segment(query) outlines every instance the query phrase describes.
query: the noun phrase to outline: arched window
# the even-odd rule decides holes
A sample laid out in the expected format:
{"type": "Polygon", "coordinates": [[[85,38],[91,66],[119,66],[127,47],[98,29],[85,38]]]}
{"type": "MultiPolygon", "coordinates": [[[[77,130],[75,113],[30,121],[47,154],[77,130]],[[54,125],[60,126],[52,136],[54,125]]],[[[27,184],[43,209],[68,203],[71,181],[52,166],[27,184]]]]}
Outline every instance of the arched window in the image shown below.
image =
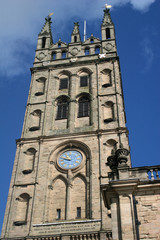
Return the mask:
{"type": "Polygon", "coordinates": [[[25,152],[24,153],[25,155],[23,165],[23,174],[28,174],[32,172],[34,168],[35,157],[36,151],[34,148],[31,148],[29,149],[25,152]]]}
{"type": "Polygon", "coordinates": [[[109,69],[104,69],[101,73],[102,83],[102,87],[106,87],[104,88],[111,86],[111,70],[109,69]]]}
{"type": "Polygon", "coordinates": [[[66,194],[67,186],[65,181],[60,177],[61,178],[57,178],[54,182],[49,193],[49,197],[48,202],[49,203],[48,208],[49,211],[48,216],[48,221],[51,222],[55,221],[55,220],[59,221],[60,220],[66,220],[66,194]]]}
{"type": "Polygon", "coordinates": [[[38,96],[45,94],[44,93],[45,88],[45,84],[46,78],[42,77],[36,80],[37,82],[36,91],[35,95],[38,96]]]}
{"type": "Polygon", "coordinates": [[[88,75],[82,75],[84,76],[80,76],[80,87],[84,87],[88,86],[88,75]]]}
{"type": "Polygon", "coordinates": [[[58,44],[58,48],[60,48],[61,47],[61,43],[59,42],[58,44]]]}
{"type": "Polygon", "coordinates": [[[16,200],[17,201],[16,204],[17,202],[16,207],[16,214],[15,218],[14,225],[18,226],[23,225],[27,223],[27,218],[28,212],[29,202],[30,196],[26,193],[24,193],[20,195],[16,200]]]}
{"type": "Polygon", "coordinates": [[[65,59],[66,57],[66,51],[62,51],[62,59],[65,59]]]}
{"type": "Polygon", "coordinates": [[[90,43],[94,43],[94,39],[92,37],[90,40],[90,43]]]}
{"type": "Polygon", "coordinates": [[[106,39],[110,39],[111,38],[110,35],[110,28],[106,28],[106,39]]]}
{"type": "Polygon", "coordinates": [[[104,122],[106,123],[110,122],[114,120],[114,106],[113,102],[109,101],[105,103],[104,106],[104,122]]]}
{"type": "Polygon", "coordinates": [[[46,42],[46,37],[43,37],[42,40],[42,48],[45,48],[46,42]]]}
{"type": "Polygon", "coordinates": [[[68,87],[68,79],[66,76],[65,78],[61,78],[60,81],[59,89],[62,90],[63,89],[67,89],[68,87]]]}
{"type": "Polygon", "coordinates": [[[52,60],[56,60],[56,52],[52,52],[52,60]]]}
{"type": "Polygon", "coordinates": [[[90,50],[89,47],[86,47],[85,50],[85,55],[89,55],[90,54],[90,50]]]}
{"type": "Polygon", "coordinates": [[[83,96],[79,99],[78,104],[78,117],[88,117],[90,113],[90,101],[88,97],[87,96],[83,96]]]}
{"type": "Polygon", "coordinates": [[[56,119],[58,120],[62,119],[66,119],[68,116],[68,99],[66,98],[62,98],[58,100],[57,107],[57,114],[56,119]]]}
{"type": "Polygon", "coordinates": [[[77,42],[77,36],[74,36],[74,42],[77,42]]]}
{"type": "Polygon", "coordinates": [[[87,201],[86,196],[86,184],[82,178],[81,177],[77,177],[73,180],[72,184],[71,193],[71,209],[70,213],[71,219],[75,219],[80,218],[85,219],[87,217],[86,204],[87,206],[86,199],[87,201]]]}
{"type": "Polygon", "coordinates": [[[28,129],[31,131],[35,131],[40,129],[41,114],[41,110],[35,110],[32,114],[31,112],[31,117],[30,121],[31,127],[28,129]]]}
{"type": "Polygon", "coordinates": [[[80,69],[78,73],[79,79],[79,86],[82,87],[86,87],[90,86],[90,77],[91,73],[90,69],[85,68],[81,68],[83,69],[80,69]]]}
{"type": "Polygon", "coordinates": [[[95,54],[100,54],[100,48],[101,47],[97,46],[95,48],[95,54]]]}

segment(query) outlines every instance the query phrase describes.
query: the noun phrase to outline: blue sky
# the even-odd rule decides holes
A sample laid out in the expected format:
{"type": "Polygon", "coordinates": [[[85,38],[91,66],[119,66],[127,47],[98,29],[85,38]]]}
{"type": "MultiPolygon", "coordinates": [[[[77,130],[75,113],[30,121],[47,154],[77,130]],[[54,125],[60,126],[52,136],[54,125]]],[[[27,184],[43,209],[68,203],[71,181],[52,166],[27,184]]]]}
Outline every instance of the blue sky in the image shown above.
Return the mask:
{"type": "MultiPolygon", "coordinates": [[[[52,29],[54,43],[60,38],[65,42],[69,43],[74,21],[79,21],[81,34],[83,34],[83,21],[87,19],[87,37],[90,37],[91,33],[96,37],[100,37],[100,26],[103,16],[103,7],[106,1],[102,0],[83,0],[79,1],[75,0],[37,0],[1,0],[0,17],[0,88],[1,92],[0,97],[1,116],[0,120],[1,132],[1,157],[0,180],[0,229],[2,224],[14,158],[16,149],[15,140],[20,138],[30,82],[30,67],[32,67],[37,41],[37,36],[41,29],[44,23],[44,19],[50,12],[54,12],[52,19],[52,29]]],[[[112,19],[115,25],[118,51],[120,58],[122,77],[124,92],[127,121],[127,126],[129,130],[129,139],[131,150],[132,166],[160,165],[159,151],[160,147],[160,106],[160,93],[159,95],[160,81],[159,73],[160,67],[160,0],[108,0],[107,3],[113,6],[111,13],[112,19]]]]}

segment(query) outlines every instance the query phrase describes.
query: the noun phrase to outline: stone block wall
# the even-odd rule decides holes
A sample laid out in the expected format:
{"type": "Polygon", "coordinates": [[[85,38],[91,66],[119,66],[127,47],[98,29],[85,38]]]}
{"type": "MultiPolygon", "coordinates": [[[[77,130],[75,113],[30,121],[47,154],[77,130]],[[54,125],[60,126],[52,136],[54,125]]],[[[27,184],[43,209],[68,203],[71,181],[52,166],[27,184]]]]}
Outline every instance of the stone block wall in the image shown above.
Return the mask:
{"type": "Polygon", "coordinates": [[[136,207],[137,205],[137,214],[138,224],[140,239],[144,239],[149,240],[149,239],[154,240],[159,240],[160,238],[160,190],[151,190],[153,189],[150,190],[145,192],[139,193],[135,196],[135,198],[137,202],[136,207]]]}

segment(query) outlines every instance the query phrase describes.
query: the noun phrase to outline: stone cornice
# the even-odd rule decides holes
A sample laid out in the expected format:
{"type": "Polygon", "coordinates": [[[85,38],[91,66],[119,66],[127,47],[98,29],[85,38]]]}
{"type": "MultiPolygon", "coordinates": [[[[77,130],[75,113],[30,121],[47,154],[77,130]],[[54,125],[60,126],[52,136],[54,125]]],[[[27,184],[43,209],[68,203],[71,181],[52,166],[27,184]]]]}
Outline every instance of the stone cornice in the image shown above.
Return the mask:
{"type": "Polygon", "coordinates": [[[16,140],[17,145],[18,144],[22,144],[22,142],[32,141],[49,140],[56,139],[60,138],[60,139],[64,138],[69,139],[72,137],[74,138],[77,137],[81,137],[86,135],[89,136],[98,136],[99,134],[101,135],[105,134],[103,135],[109,134],[128,133],[128,129],[126,127],[122,127],[120,128],[104,130],[89,131],[79,132],[60,134],[55,134],[47,136],[43,136],[28,138],[21,138],[16,140]]]}

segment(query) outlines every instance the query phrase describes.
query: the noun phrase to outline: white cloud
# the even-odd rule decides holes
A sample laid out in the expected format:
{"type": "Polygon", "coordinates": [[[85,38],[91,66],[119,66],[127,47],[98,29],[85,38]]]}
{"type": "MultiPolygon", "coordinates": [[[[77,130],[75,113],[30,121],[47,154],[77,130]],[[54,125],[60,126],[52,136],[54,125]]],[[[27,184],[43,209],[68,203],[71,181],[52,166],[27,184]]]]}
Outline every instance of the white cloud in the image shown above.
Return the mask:
{"type": "Polygon", "coordinates": [[[143,62],[145,63],[144,66],[144,71],[148,71],[151,68],[153,60],[154,60],[154,58],[153,45],[151,41],[147,36],[141,43],[142,50],[142,54],[144,58],[145,61],[143,62]]]}
{"type": "Polygon", "coordinates": [[[130,0],[131,3],[133,7],[134,8],[141,11],[147,11],[149,9],[150,5],[154,3],[156,0],[130,0]]]}
{"type": "Polygon", "coordinates": [[[115,6],[119,6],[127,4],[131,4],[134,9],[144,12],[148,10],[151,5],[152,4],[157,0],[108,0],[108,3],[112,5],[113,7],[115,6]]]}
{"type": "MultiPolygon", "coordinates": [[[[6,0],[1,2],[0,15],[0,27],[1,31],[0,46],[0,69],[1,75],[10,77],[18,75],[22,72],[24,68],[24,64],[28,66],[30,61],[30,64],[32,64],[31,60],[29,59],[30,55],[33,62],[34,56],[30,54],[32,54],[35,52],[30,53],[30,47],[36,46],[36,42],[37,36],[41,29],[44,23],[44,17],[48,15],[49,12],[54,12],[53,21],[53,30],[54,36],[58,37],[62,35],[60,33],[65,32],[67,24],[73,23],[73,19],[75,19],[75,15],[77,20],[82,19],[93,19],[103,17],[103,13],[102,8],[106,2],[106,0],[92,0],[92,2],[89,0],[81,0],[78,4],[78,1],[74,0],[44,0],[6,0]],[[26,57],[26,61],[23,60],[24,56],[26,57]],[[19,44],[22,42],[23,40],[23,44],[19,44]]],[[[149,7],[155,0],[108,0],[108,3],[114,6],[119,6],[124,5],[129,3],[136,9],[143,11],[147,10],[149,7]]],[[[72,30],[70,28],[70,33],[72,30]]]]}

